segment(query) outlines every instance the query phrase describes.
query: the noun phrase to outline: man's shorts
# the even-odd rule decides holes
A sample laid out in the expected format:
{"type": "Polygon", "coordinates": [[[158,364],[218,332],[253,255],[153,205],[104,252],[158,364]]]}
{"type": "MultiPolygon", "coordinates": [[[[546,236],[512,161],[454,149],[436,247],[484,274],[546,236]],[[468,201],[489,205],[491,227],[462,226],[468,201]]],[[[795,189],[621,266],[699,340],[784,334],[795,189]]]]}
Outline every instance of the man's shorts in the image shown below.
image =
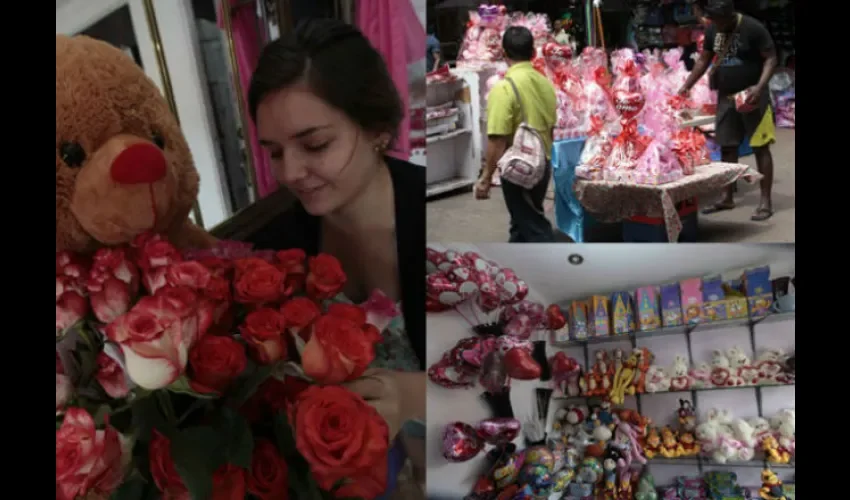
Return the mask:
{"type": "Polygon", "coordinates": [[[742,113],[737,110],[732,96],[719,97],[715,122],[715,141],[721,147],[731,147],[738,148],[749,137],[751,147],[755,148],[769,145],[775,141],[775,128],[773,115],[769,97],[765,95],[760,106],[756,109],[748,113],[742,113]]]}

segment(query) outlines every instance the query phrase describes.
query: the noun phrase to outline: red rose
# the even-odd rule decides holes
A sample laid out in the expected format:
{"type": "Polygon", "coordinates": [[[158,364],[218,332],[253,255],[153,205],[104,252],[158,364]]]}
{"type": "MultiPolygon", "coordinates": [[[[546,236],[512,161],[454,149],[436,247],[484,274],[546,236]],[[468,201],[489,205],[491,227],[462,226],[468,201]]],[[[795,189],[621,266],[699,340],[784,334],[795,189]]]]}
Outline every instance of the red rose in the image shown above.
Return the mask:
{"type": "Polygon", "coordinates": [[[209,329],[213,323],[214,309],[216,305],[211,301],[201,297],[194,291],[188,287],[184,286],[177,287],[167,286],[159,290],[154,296],[163,299],[171,308],[174,313],[186,324],[188,328],[196,332],[195,339],[202,337],[209,329]]]}
{"type": "Polygon", "coordinates": [[[95,376],[96,380],[110,397],[118,399],[126,396],[130,391],[127,381],[127,377],[124,370],[118,362],[101,350],[97,357],[98,370],[95,376]]]}
{"type": "Polygon", "coordinates": [[[367,403],[358,395],[340,386],[317,386],[313,385],[302,392],[291,410],[290,420],[294,429],[296,448],[306,460],[319,486],[328,491],[339,479],[360,477],[371,469],[375,478],[375,489],[382,493],[386,488],[387,466],[387,456],[389,444],[389,431],[385,422],[375,409],[367,403]]]}
{"type": "Polygon", "coordinates": [[[166,275],[166,279],[169,285],[174,286],[183,286],[188,287],[194,290],[202,290],[206,288],[212,276],[210,270],[198,262],[192,261],[174,263],[169,266],[166,275]]]}
{"type": "Polygon", "coordinates": [[[332,303],[327,308],[327,314],[333,316],[350,320],[358,326],[361,327],[366,324],[366,313],[358,306],[346,303],[332,303]]]}
{"type": "Polygon", "coordinates": [[[324,300],[332,298],[340,292],[344,286],[347,279],[346,275],[343,271],[340,262],[334,257],[327,254],[320,254],[309,259],[309,272],[306,279],[307,292],[310,297],[316,300],[324,300]]]}
{"type": "Polygon", "coordinates": [[[375,357],[374,343],[357,324],[349,320],[335,316],[326,315],[321,317],[313,324],[310,337],[301,353],[302,367],[306,375],[320,384],[337,384],[360,377],[375,357]]]}
{"type": "Polygon", "coordinates": [[[144,270],[155,268],[161,268],[183,260],[179,251],[159,234],[143,233],[135,238],[131,245],[136,251],[136,264],[144,270]]]}
{"type": "Polygon", "coordinates": [[[81,278],[87,276],[89,265],[86,259],[80,255],[65,251],[56,251],[56,275],[58,275],[81,278]]]}
{"type": "Polygon", "coordinates": [[[261,304],[275,302],[280,299],[283,289],[284,274],[274,266],[266,261],[258,258],[249,258],[236,261],[236,273],[234,282],[235,296],[235,301],[246,304],[261,304]]]}
{"type": "Polygon", "coordinates": [[[84,317],[85,317],[89,310],[89,301],[79,292],[73,288],[66,288],[62,283],[63,280],[57,277],[56,319],[56,335],[59,336],[63,331],[72,326],[84,317]]]}
{"type": "Polygon", "coordinates": [[[353,498],[374,499],[385,493],[387,486],[386,482],[388,465],[388,458],[385,454],[381,462],[371,467],[347,477],[347,481],[333,494],[337,498],[353,498]]]}
{"type": "Polygon", "coordinates": [[[213,275],[206,286],[203,291],[204,295],[214,300],[225,302],[229,301],[231,297],[230,292],[230,282],[224,277],[213,275]]]}
{"type": "Polygon", "coordinates": [[[322,314],[315,302],[306,297],[296,297],[284,303],[280,311],[286,319],[287,326],[293,333],[298,334],[311,324],[322,314]]]}
{"type": "Polygon", "coordinates": [[[379,328],[374,325],[370,323],[366,323],[363,327],[364,334],[368,340],[374,344],[379,343],[383,341],[383,337],[379,328]]]}
{"type": "Polygon", "coordinates": [[[107,426],[103,429],[98,430],[93,419],[85,410],[78,408],[68,408],[61,426],[56,432],[56,491],[58,500],[73,500],[79,498],[108,498],[122,483],[129,467],[131,451],[129,441],[123,438],[114,428],[107,426]]]}
{"type": "Polygon", "coordinates": [[[288,469],[287,465],[278,452],[276,446],[266,439],[260,439],[255,441],[250,472],[247,477],[247,490],[260,500],[277,500],[283,498],[288,498],[288,469]]]}
{"type": "Polygon", "coordinates": [[[285,331],[286,324],[284,316],[276,310],[269,308],[260,308],[248,314],[240,328],[243,340],[248,344],[254,356],[259,363],[266,365],[275,363],[286,357],[286,343],[283,336],[285,331]]]}
{"type": "Polygon", "coordinates": [[[155,429],[148,450],[149,465],[151,476],[155,485],[162,494],[164,499],[184,499],[188,500],[188,491],[184,484],[182,479],[177,470],[172,458],[170,440],[155,429]]]}
{"type": "Polygon", "coordinates": [[[295,401],[300,393],[311,385],[305,380],[287,375],[283,381],[273,377],[267,378],[241,409],[244,416],[252,423],[285,410],[295,401]]]}
{"type": "Polygon", "coordinates": [[[57,415],[62,412],[73,394],[73,385],[70,378],[65,373],[64,367],[61,360],[58,351],[56,354],[56,411],[57,415]]]}
{"type": "Polygon", "coordinates": [[[212,256],[211,256],[201,258],[196,261],[207,267],[214,276],[227,277],[233,268],[233,262],[230,260],[212,256]]]}
{"type": "Polygon", "coordinates": [[[289,296],[303,287],[306,276],[306,255],[304,251],[300,249],[287,249],[289,250],[278,251],[275,255],[278,267],[283,271],[286,277],[285,282],[286,295],[289,296]]]}
{"type": "Polygon", "coordinates": [[[213,492],[211,500],[244,500],[247,492],[245,474],[242,469],[231,464],[226,464],[219,467],[213,475],[213,492]]]}
{"type": "Polygon", "coordinates": [[[229,336],[208,336],[200,339],[191,350],[189,356],[189,364],[191,368],[191,385],[194,390],[200,393],[223,393],[228,387],[245,369],[247,364],[247,359],[243,345],[229,336]]]}

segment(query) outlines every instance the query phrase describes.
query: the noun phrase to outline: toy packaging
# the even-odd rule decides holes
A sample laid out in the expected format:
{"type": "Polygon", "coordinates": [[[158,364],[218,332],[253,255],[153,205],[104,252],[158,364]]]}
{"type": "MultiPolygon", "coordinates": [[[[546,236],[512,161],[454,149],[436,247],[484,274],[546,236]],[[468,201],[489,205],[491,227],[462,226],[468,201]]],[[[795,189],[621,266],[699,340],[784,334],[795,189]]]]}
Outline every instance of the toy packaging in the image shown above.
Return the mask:
{"type": "Polygon", "coordinates": [[[588,320],[588,303],[585,301],[573,301],[570,306],[569,319],[569,335],[572,340],[583,340],[587,339],[589,335],[588,320]]]}
{"type": "Polygon", "coordinates": [[[658,289],[653,286],[646,286],[636,289],[636,300],[639,330],[642,331],[650,331],[657,330],[661,325],[659,305],[658,289]]]}
{"type": "Polygon", "coordinates": [[[703,319],[703,306],[702,279],[698,278],[692,278],[680,282],[680,287],[682,307],[682,311],[684,316],[684,320],[687,325],[692,325],[699,324],[703,319]]]}
{"type": "Polygon", "coordinates": [[[770,269],[767,265],[762,267],[745,271],[742,278],[745,293],[748,301],[749,312],[751,318],[762,318],[766,316],[770,310],[773,302],[773,297],[772,284],[770,280],[770,269]]]}
{"type": "Polygon", "coordinates": [[[702,287],[703,293],[703,307],[704,317],[706,321],[720,321],[728,319],[727,306],[722,278],[718,276],[704,278],[702,287]]]}
{"type": "Polygon", "coordinates": [[[562,313],[567,313],[567,320],[563,327],[556,330],[552,330],[550,334],[550,341],[555,344],[564,343],[568,343],[571,337],[570,332],[570,319],[571,315],[562,309],[562,313]]]}
{"type": "Polygon", "coordinates": [[[742,290],[742,286],[740,280],[732,280],[724,283],[723,286],[726,299],[726,313],[728,319],[746,319],[748,315],[747,299],[742,290]]]}
{"type": "Polygon", "coordinates": [[[619,335],[628,334],[635,331],[635,323],[634,310],[630,293],[626,291],[616,292],[611,296],[611,303],[613,323],[613,335],[619,335]]]}
{"type": "Polygon", "coordinates": [[[590,300],[590,306],[589,310],[592,315],[592,335],[598,337],[610,336],[611,332],[609,299],[605,296],[593,296],[590,300]]]}
{"type": "Polygon", "coordinates": [[[661,285],[660,293],[661,299],[661,309],[663,324],[664,327],[672,327],[679,326],[683,324],[682,306],[679,285],[677,284],[661,285]]]}

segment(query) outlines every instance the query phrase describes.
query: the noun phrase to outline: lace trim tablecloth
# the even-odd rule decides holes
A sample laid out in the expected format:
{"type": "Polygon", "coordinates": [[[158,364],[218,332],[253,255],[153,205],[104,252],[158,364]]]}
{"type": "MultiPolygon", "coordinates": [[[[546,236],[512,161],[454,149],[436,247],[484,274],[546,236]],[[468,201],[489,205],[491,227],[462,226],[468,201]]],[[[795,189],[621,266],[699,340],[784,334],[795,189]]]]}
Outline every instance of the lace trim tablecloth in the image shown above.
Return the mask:
{"type": "Polygon", "coordinates": [[[750,183],[758,182],[763,177],[755,169],[743,164],[715,162],[697,168],[694,174],[671,183],[656,186],[629,184],[623,182],[576,180],[574,190],[576,197],[587,211],[593,213],[594,217],[603,222],[617,222],[635,216],[664,217],[669,242],[676,242],[682,227],[675,205],[680,202],[701,195],[719,192],[726,186],[742,179],[750,183]]]}

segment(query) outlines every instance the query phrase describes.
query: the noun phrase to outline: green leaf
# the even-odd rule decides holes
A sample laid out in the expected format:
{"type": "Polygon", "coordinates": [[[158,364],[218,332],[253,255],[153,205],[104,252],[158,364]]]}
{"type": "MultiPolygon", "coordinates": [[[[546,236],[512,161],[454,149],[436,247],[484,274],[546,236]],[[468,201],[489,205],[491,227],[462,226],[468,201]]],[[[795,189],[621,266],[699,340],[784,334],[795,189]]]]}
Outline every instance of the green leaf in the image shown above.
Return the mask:
{"type": "Polygon", "coordinates": [[[227,462],[246,469],[250,468],[254,446],[254,439],[249,424],[242,416],[232,409],[224,407],[218,416],[215,427],[222,438],[222,450],[223,456],[227,462]]]}
{"type": "Polygon", "coordinates": [[[278,450],[284,458],[290,458],[294,456],[298,456],[296,445],[292,429],[289,424],[287,415],[283,412],[279,412],[274,416],[273,423],[273,430],[278,450]]]}
{"type": "Polygon", "coordinates": [[[338,480],[331,486],[330,493],[334,493],[340,488],[344,486],[350,482],[350,478],[342,478],[338,480]]]}
{"type": "Polygon", "coordinates": [[[237,380],[229,394],[229,401],[236,406],[240,406],[250,398],[264,381],[269,378],[276,368],[275,365],[265,365],[263,366],[256,366],[250,374],[237,380]]]}
{"type": "Polygon", "coordinates": [[[100,404],[92,414],[94,421],[97,426],[101,426],[105,423],[106,417],[112,413],[111,407],[107,404],[100,404]]]}
{"type": "Polygon", "coordinates": [[[111,495],[110,500],[143,500],[147,482],[141,476],[134,476],[129,478],[111,495]]]}
{"type": "Polygon", "coordinates": [[[171,453],[176,468],[193,499],[203,499],[212,498],[213,482],[212,477],[218,465],[220,453],[221,440],[216,430],[210,427],[194,427],[176,433],[171,440],[171,453]]]}
{"type": "Polygon", "coordinates": [[[198,399],[215,399],[219,396],[215,394],[204,394],[196,392],[192,389],[188,378],[184,375],[183,375],[165,389],[171,392],[188,395],[198,399]]]}
{"type": "Polygon", "coordinates": [[[131,406],[132,416],[132,427],[137,429],[139,440],[146,443],[150,441],[152,430],[157,429],[170,435],[169,427],[157,405],[156,398],[150,397],[144,397],[136,400],[131,406]]]}

